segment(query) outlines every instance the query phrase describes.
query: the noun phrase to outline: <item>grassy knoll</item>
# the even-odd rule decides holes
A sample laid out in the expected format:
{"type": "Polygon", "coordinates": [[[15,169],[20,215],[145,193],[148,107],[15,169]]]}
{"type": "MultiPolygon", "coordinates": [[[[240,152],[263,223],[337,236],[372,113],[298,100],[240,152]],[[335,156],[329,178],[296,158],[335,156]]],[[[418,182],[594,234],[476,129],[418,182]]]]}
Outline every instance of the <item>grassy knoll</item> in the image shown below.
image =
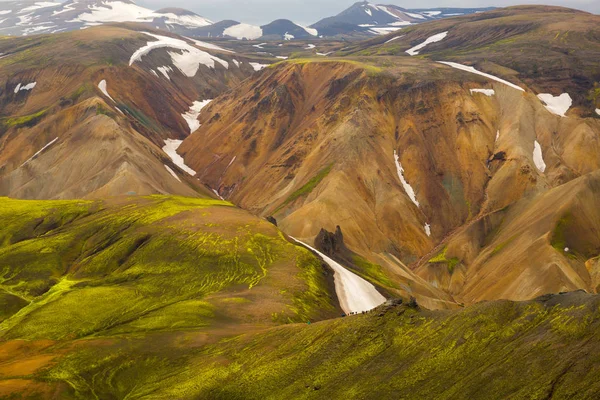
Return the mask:
{"type": "Polygon", "coordinates": [[[304,321],[335,314],[326,274],[318,260],[307,251],[288,242],[275,227],[223,201],[159,196],[151,196],[132,200],[114,200],[102,202],[67,201],[26,201],[0,198],[0,301],[11,305],[0,317],[0,337],[4,339],[45,339],[60,340],[138,332],[146,332],[210,326],[228,321],[263,323],[304,321]],[[227,307],[225,312],[217,306],[236,293],[247,301],[244,305],[227,307]]]}

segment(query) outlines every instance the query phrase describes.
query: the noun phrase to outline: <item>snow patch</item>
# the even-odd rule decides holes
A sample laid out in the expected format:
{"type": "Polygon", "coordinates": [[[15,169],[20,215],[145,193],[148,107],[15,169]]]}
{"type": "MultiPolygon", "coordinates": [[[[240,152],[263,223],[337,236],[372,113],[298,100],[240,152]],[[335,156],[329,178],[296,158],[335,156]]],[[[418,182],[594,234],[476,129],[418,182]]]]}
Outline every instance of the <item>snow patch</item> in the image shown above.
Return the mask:
{"type": "Polygon", "coordinates": [[[259,38],[263,36],[263,32],[261,28],[257,26],[242,23],[237,25],[226,28],[223,32],[224,35],[233,37],[239,40],[245,39],[248,40],[254,40],[259,38]]]}
{"type": "Polygon", "coordinates": [[[286,39],[287,41],[291,40],[295,38],[294,35],[290,34],[287,32],[286,32],[283,37],[285,41],[286,39]]]}
{"type": "Polygon", "coordinates": [[[552,113],[560,116],[565,117],[568,110],[572,104],[572,99],[568,93],[564,93],[559,96],[553,96],[547,93],[539,94],[537,96],[541,101],[545,103],[545,108],[552,113]]]}
{"type": "Polygon", "coordinates": [[[534,145],[533,156],[533,160],[535,165],[538,169],[539,171],[543,173],[546,169],[546,165],[543,159],[543,156],[541,147],[538,141],[536,140],[535,139],[534,145]]]}
{"type": "Polygon", "coordinates": [[[31,90],[36,86],[37,82],[33,82],[25,85],[23,85],[20,83],[15,87],[14,92],[15,94],[19,92],[20,91],[27,91],[31,90]]]}
{"type": "Polygon", "coordinates": [[[411,186],[406,180],[404,176],[404,170],[399,160],[399,157],[396,151],[394,151],[394,156],[398,175],[404,189],[406,193],[409,197],[412,202],[418,207],[420,207],[420,205],[416,198],[415,192],[411,186]]]}
{"type": "Polygon", "coordinates": [[[495,76],[477,70],[473,67],[464,65],[453,62],[438,61],[439,63],[458,69],[475,74],[477,74],[488,78],[504,84],[520,91],[525,91],[522,88],[512,83],[495,76]]]}
{"type": "Polygon", "coordinates": [[[228,53],[235,53],[234,51],[227,49],[221,47],[214,44],[205,42],[190,38],[187,37],[185,38],[191,41],[196,45],[207,49],[216,50],[228,53]]]}
{"type": "Polygon", "coordinates": [[[429,44],[441,41],[442,40],[447,36],[448,32],[449,31],[445,31],[429,37],[422,43],[407,50],[405,52],[412,56],[419,54],[419,50],[423,48],[429,44]]]}
{"type": "Polygon", "coordinates": [[[345,268],[341,265],[329,257],[310,246],[292,237],[291,238],[296,242],[305,246],[320,256],[334,271],[334,280],[335,290],[341,307],[345,313],[359,312],[368,311],[382,304],[386,299],[377,291],[373,285],[345,268]]]}
{"type": "Polygon", "coordinates": [[[235,59],[232,60],[232,61],[236,67],[238,67],[239,69],[240,63],[240,62],[235,59]]]}
{"type": "Polygon", "coordinates": [[[372,13],[370,9],[366,8],[364,9],[365,13],[366,13],[370,16],[372,16],[372,13]]]}
{"type": "Polygon", "coordinates": [[[169,76],[168,72],[172,72],[173,71],[171,67],[169,66],[164,66],[162,67],[158,67],[157,70],[162,74],[169,80],[170,80],[170,76],[169,76]]]}
{"type": "Polygon", "coordinates": [[[379,28],[372,28],[369,30],[373,33],[380,35],[387,35],[387,34],[395,32],[401,29],[402,28],[390,27],[381,27],[379,28]]]}
{"type": "Polygon", "coordinates": [[[595,111],[599,116],[600,114],[600,109],[595,109],[595,111]]]}
{"type": "Polygon", "coordinates": [[[399,36],[394,37],[391,39],[386,41],[384,44],[386,44],[401,38],[405,36],[406,35],[401,35],[399,36]]]}
{"type": "Polygon", "coordinates": [[[37,152],[22,164],[21,167],[25,165],[35,158],[40,154],[46,149],[56,142],[58,139],[58,137],[57,137],[51,141],[43,147],[37,152]]]}
{"type": "Polygon", "coordinates": [[[412,13],[406,12],[405,13],[405,14],[413,18],[420,19],[426,19],[425,17],[419,14],[412,13]]]}
{"type": "Polygon", "coordinates": [[[134,52],[129,61],[130,66],[137,61],[141,61],[141,58],[155,49],[164,48],[173,48],[181,51],[181,53],[169,52],[174,65],[183,73],[189,77],[195,76],[201,64],[214,69],[216,62],[228,69],[229,64],[225,61],[204,51],[200,50],[184,41],[179,39],[143,32],[143,33],[156,39],[158,41],[147,42],[147,44],[134,52]]]}
{"type": "Polygon", "coordinates": [[[313,48],[317,47],[313,44],[307,44],[307,47],[305,47],[305,50],[315,49],[313,48]]]}
{"type": "Polygon", "coordinates": [[[191,106],[187,113],[181,114],[186,121],[190,129],[190,134],[197,130],[200,126],[198,119],[197,119],[202,109],[212,101],[212,99],[201,101],[195,101],[191,106]]]}
{"type": "Polygon", "coordinates": [[[476,93],[481,93],[489,97],[493,96],[495,93],[494,89],[470,89],[470,92],[471,94],[476,93]]]}
{"type": "Polygon", "coordinates": [[[290,57],[284,56],[277,56],[276,58],[279,59],[286,60],[290,57]]]}
{"type": "Polygon", "coordinates": [[[426,234],[429,238],[431,235],[431,231],[430,227],[431,227],[429,223],[425,223],[424,228],[426,234]]]}
{"type": "Polygon", "coordinates": [[[197,173],[186,165],[184,159],[177,153],[177,149],[181,146],[182,140],[170,139],[165,139],[165,145],[162,149],[171,159],[175,165],[176,165],[181,169],[190,175],[194,176],[197,173]]]}
{"type": "Polygon", "coordinates": [[[180,182],[181,182],[181,180],[177,175],[170,167],[165,164],[164,165],[164,166],[169,173],[176,179],[180,182]]]}
{"type": "Polygon", "coordinates": [[[99,82],[98,86],[99,88],[103,94],[114,102],[115,102],[113,98],[108,94],[107,89],[107,85],[106,80],[103,80],[99,82]]]}
{"type": "Polygon", "coordinates": [[[262,64],[254,62],[252,62],[248,63],[252,66],[255,71],[259,71],[269,66],[269,64],[262,64]]]}

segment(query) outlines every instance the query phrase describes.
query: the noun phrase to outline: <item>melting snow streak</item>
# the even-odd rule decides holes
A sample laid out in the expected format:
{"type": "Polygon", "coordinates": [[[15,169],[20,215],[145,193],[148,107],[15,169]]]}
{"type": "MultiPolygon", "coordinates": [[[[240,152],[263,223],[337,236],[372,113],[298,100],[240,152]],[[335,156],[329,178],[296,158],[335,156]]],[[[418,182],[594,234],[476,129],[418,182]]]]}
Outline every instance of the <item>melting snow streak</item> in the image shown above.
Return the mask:
{"type": "Polygon", "coordinates": [[[410,49],[406,50],[406,54],[407,53],[412,56],[417,55],[419,54],[419,50],[420,50],[429,44],[441,41],[442,40],[446,37],[448,32],[446,31],[445,31],[432,36],[428,38],[422,43],[410,49]]]}
{"type": "Polygon", "coordinates": [[[165,145],[162,150],[170,157],[174,164],[190,175],[194,176],[197,173],[186,165],[184,160],[177,152],[177,150],[180,146],[182,142],[181,140],[171,139],[165,139],[165,145]]]}
{"type": "Polygon", "coordinates": [[[543,156],[541,147],[538,141],[536,140],[535,139],[534,146],[533,155],[533,159],[534,163],[540,172],[544,172],[546,168],[546,165],[543,159],[543,156]]]}
{"type": "Polygon", "coordinates": [[[418,207],[420,207],[420,205],[416,198],[414,190],[406,180],[404,176],[404,170],[399,160],[399,157],[396,151],[394,151],[394,156],[398,175],[401,182],[403,186],[405,191],[413,203],[418,207]]]}

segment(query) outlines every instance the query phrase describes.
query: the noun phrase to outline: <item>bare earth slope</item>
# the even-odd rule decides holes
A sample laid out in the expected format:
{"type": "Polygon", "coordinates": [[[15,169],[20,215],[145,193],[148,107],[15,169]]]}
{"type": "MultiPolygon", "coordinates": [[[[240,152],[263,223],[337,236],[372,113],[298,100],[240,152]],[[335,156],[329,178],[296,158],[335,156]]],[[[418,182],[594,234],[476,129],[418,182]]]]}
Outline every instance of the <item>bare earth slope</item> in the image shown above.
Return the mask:
{"type": "MultiPolygon", "coordinates": [[[[533,215],[550,217],[540,196],[576,179],[584,189],[595,193],[593,177],[585,178],[600,167],[600,118],[588,111],[596,106],[592,98],[583,99],[565,79],[550,81],[494,63],[475,64],[476,70],[467,71],[421,56],[411,57],[403,51],[413,45],[401,38],[379,48],[380,42],[367,42],[361,51],[346,50],[354,55],[333,58],[292,60],[273,66],[217,99],[200,116],[202,127],[185,141],[180,150],[201,180],[237,204],[264,216],[273,215],[288,234],[311,241],[323,227],[330,232],[340,225],[349,248],[379,268],[394,284],[375,282],[401,294],[413,293],[429,307],[444,307],[448,300],[436,287],[448,290],[451,280],[457,281],[450,292],[458,302],[494,298],[524,299],[566,288],[595,288],[583,264],[600,253],[596,238],[586,255],[573,267],[572,255],[560,253],[540,259],[530,248],[520,263],[529,267],[524,283],[489,291],[493,275],[474,272],[481,268],[475,260],[502,227],[514,220],[528,203],[533,215]],[[483,238],[470,238],[458,254],[444,251],[448,237],[491,215],[505,211],[510,220],[494,221],[483,238]],[[537,95],[548,89],[552,95],[573,94],[565,116],[555,115],[537,95]],[[545,272],[554,264],[570,278],[545,272]],[[387,56],[386,46],[403,50],[387,56]],[[491,78],[473,72],[484,70],[491,78]],[[473,287],[464,283],[474,277],[473,287]]],[[[492,24],[478,36],[510,47],[489,51],[497,56],[510,51],[519,55],[522,47],[538,40],[538,33],[553,29],[555,24],[568,18],[581,19],[580,34],[589,39],[590,52],[574,52],[565,68],[571,75],[584,74],[589,83],[577,85],[593,92],[593,71],[587,69],[600,46],[596,38],[598,16],[561,9],[533,7],[455,19],[473,21],[492,19],[492,24]],[[521,41],[513,40],[513,29],[499,29],[525,19],[530,15],[538,23],[536,30],[525,30],[521,41]]],[[[448,40],[447,49],[453,45],[452,38],[467,29],[458,24],[455,33],[448,20],[411,27],[408,35],[426,31],[421,40],[443,29],[449,29],[446,39],[423,48],[435,50],[448,40]]],[[[518,267],[501,256],[502,273],[518,267]]],[[[570,208],[568,196],[559,197],[556,208],[570,208]]],[[[550,235],[543,235],[538,244],[552,247],[550,235]]],[[[526,236],[515,235],[514,243],[528,243],[526,236]]],[[[553,56],[544,73],[553,74],[553,56]]],[[[558,41],[556,45],[565,50],[570,43],[558,41]]],[[[592,219],[591,232],[597,231],[596,220],[592,219]]],[[[464,57],[460,45],[453,52],[464,57]]],[[[573,212],[583,218],[580,207],[573,212]]],[[[510,242],[505,251],[512,254],[510,242]]],[[[549,224],[559,224],[559,217],[549,224]]]]}

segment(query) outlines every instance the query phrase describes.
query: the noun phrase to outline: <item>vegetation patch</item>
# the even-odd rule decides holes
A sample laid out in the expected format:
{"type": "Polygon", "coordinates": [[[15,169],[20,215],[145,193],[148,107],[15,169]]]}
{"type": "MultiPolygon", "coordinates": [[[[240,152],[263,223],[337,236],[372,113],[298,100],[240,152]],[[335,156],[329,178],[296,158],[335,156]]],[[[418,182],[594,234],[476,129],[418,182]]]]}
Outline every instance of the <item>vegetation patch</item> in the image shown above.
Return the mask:
{"type": "Polygon", "coordinates": [[[447,264],[449,273],[452,274],[455,268],[461,261],[461,260],[455,257],[447,258],[447,246],[444,246],[444,248],[432,258],[428,260],[429,263],[436,264],[447,264]]]}
{"type": "Polygon", "coordinates": [[[35,113],[23,116],[11,117],[0,119],[0,123],[1,123],[3,127],[7,129],[12,127],[33,126],[37,124],[46,114],[48,111],[48,109],[44,109],[35,113]]]}
{"type": "Polygon", "coordinates": [[[306,196],[311,193],[314,188],[329,174],[333,166],[333,162],[326,167],[321,170],[303,186],[291,194],[284,202],[275,212],[277,212],[289,204],[301,197],[306,196]]]}

